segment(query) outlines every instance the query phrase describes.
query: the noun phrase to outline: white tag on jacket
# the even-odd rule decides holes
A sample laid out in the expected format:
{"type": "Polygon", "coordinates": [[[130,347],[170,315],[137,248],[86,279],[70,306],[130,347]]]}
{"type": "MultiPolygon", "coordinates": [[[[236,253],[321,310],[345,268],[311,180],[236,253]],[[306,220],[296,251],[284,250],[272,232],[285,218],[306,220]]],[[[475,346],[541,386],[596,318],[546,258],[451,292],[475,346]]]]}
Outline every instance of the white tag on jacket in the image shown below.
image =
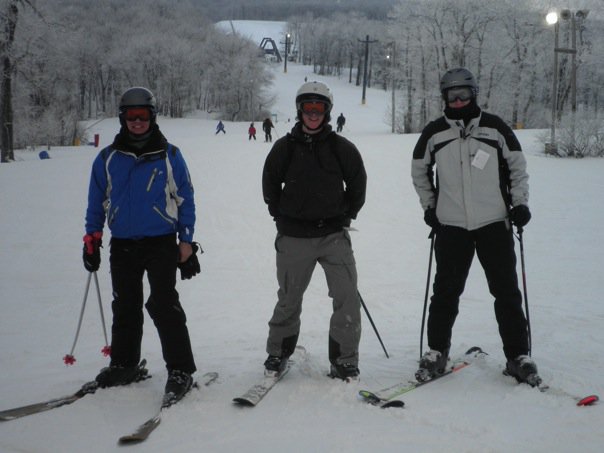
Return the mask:
{"type": "Polygon", "coordinates": [[[489,154],[479,149],[473,159],[471,163],[471,165],[481,170],[483,170],[484,169],[489,158],[489,154]]]}

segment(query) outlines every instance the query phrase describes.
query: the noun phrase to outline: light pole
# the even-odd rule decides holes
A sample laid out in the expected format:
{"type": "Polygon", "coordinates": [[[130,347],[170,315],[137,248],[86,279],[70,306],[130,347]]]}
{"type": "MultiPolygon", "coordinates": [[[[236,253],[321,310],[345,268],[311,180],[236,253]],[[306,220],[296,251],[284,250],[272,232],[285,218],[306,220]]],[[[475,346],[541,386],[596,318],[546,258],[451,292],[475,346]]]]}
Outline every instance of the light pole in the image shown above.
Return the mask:
{"type": "Polygon", "coordinates": [[[357,41],[361,42],[365,44],[365,52],[364,65],[363,78],[362,101],[362,105],[365,105],[366,101],[367,74],[368,65],[369,51],[369,44],[373,43],[378,42],[377,40],[369,41],[369,35],[366,35],[366,39],[363,41],[359,40],[357,41]]]}
{"type": "Polygon", "coordinates": [[[575,142],[575,133],[577,98],[577,66],[576,23],[578,19],[581,23],[587,16],[590,10],[579,10],[575,12],[568,9],[563,9],[560,13],[556,12],[550,12],[546,17],[547,24],[554,25],[554,67],[552,101],[552,117],[551,134],[549,148],[546,144],[546,153],[557,154],[557,146],[555,136],[555,128],[557,112],[558,88],[558,53],[564,53],[571,54],[571,145],[571,152],[574,152],[575,142]],[[570,21],[571,33],[571,48],[563,48],[559,47],[559,19],[570,21]]]}
{"type": "Polygon", "coordinates": [[[391,111],[391,133],[395,133],[395,115],[396,111],[395,104],[395,91],[396,87],[395,78],[395,43],[394,41],[388,44],[391,48],[391,55],[389,54],[385,57],[389,60],[390,68],[390,72],[392,88],[392,95],[391,104],[392,102],[391,111]]]}
{"type": "Polygon", "coordinates": [[[558,52],[557,52],[559,37],[559,31],[558,12],[551,12],[546,15],[546,20],[549,25],[554,25],[554,58],[553,73],[552,96],[551,123],[550,143],[546,145],[545,153],[549,154],[557,154],[556,133],[555,129],[556,127],[557,93],[558,89],[558,52]]]}
{"type": "Polygon", "coordinates": [[[289,48],[291,35],[290,33],[287,33],[285,39],[285,49],[284,68],[284,73],[287,73],[287,64],[289,48]]]}

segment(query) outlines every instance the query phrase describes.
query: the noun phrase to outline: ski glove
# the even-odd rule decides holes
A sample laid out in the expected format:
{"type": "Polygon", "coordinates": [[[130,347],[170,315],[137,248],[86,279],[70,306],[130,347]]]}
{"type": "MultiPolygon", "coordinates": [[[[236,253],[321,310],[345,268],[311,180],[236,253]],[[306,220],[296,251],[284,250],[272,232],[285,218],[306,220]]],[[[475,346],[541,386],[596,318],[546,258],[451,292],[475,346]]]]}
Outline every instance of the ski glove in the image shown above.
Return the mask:
{"type": "Polygon", "coordinates": [[[85,269],[90,272],[94,272],[99,269],[101,260],[100,251],[102,244],[102,232],[94,232],[91,234],[86,234],[83,238],[84,243],[83,252],[83,261],[85,269]]]}
{"type": "Polygon", "coordinates": [[[424,220],[426,224],[432,228],[437,228],[440,224],[438,219],[436,215],[436,208],[429,208],[425,210],[424,215],[424,220]]]}
{"type": "Polygon", "coordinates": [[[510,219],[514,225],[520,228],[524,227],[531,219],[531,214],[528,206],[520,204],[522,205],[515,206],[510,213],[510,219]]]}
{"type": "Polygon", "coordinates": [[[203,251],[198,243],[193,243],[191,244],[193,252],[189,258],[185,261],[176,265],[180,268],[181,280],[185,280],[190,279],[199,273],[200,273],[200,265],[196,254],[198,250],[203,254],[203,251]]]}

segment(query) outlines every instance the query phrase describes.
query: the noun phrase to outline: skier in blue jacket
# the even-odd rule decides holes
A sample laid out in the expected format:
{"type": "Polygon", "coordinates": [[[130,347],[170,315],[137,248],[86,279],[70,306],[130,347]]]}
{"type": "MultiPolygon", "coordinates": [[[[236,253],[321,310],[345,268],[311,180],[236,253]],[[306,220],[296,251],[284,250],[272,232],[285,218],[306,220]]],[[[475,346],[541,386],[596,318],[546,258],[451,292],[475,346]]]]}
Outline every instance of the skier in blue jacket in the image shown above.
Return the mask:
{"type": "Polygon", "coordinates": [[[198,247],[193,241],[195,218],[194,191],[185,161],[179,149],[167,141],[156,123],[156,100],[147,88],[135,87],[126,91],[121,98],[119,109],[120,130],[112,144],[101,151],[93,163],[89,188],[84,253],[84,266],[90,273],[99,269],[103,227],[106,221],[111,232],[110,253],[110,267],[114,299],[112,305],[113,317],[110,366],[102,370],[96,379],[100,387],[129,384],[144,377],[138,365],[140,359],[143,328],[143,276],[146,271],[151,293],[145,305],[158,331],[168,374],[165,398],[179,400],[193,385],[192,375],[196,370],[185,315],[175,288],[177,266],[181,271],[181,279],[188,279],[199,273],[199,263],[196,254],[198,247]]]}

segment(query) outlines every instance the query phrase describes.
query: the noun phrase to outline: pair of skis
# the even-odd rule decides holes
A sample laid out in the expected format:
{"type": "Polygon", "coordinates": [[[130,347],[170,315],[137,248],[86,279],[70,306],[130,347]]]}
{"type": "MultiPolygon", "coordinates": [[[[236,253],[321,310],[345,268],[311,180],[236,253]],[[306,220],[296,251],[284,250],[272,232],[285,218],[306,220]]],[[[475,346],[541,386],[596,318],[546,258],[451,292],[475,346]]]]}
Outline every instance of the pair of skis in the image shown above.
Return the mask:
{"type": "MultiPolygon", "coordinates": [[[[71,404],[89,394],[95,393],[99,388],[97,381],[91,381],[86,383],[76,392],[70,395],[24,406],[6,410],[0,412],[0,421],[8,421],[27,416],[32,415],[71,404]]],[[[161,421],[161,417],[165,410],[177,403],[180,399],[175,401],[172,399],[164,399],[162,403],[155,414],[131,433],[120,437],[118,441],[121,444],[139,443],[147,439],[150,434],[157,428],[161,421]]],[[[207,387],[218,379],[218,373],[214,372],[209,372],[202,376],[199,383],[197,382],[193,384],[193,388],[199,388],[200,384],[207,387]]],[[[146,360],[144,359],[137,365],[142,374],[146,378],[151,377],[146,374],[146,360]]]]}
{"type": "MultiPolygon", "coordinates": [[[[291,367],[295,364],[298,364],[307,359],[306,349],[302,346],[296,346],[295,352],[288,359],[286,366],[280,373],[273,375],[264,375],[260,381],[253,385],[243,394],[233,399],[233,404],[244,407],[255,407],[284,376],[289,372],[291,367]]],[[[332,375],[328,374],[329,377],[336,378],[332,375]]]]}
{"type": "MultiPolygon", "coordinates": [[[[411,381],[398,383],[386,388],[376,391],[363,390],[359,391],[359,395],[362,400],[373,405],[383,408],[398,407],[404,407],[404,402],[399,398],[404,394],[425,385],[443,378],[471,365],[476,358],[488,354],[479,347],[476,346],[469,349],[462,358],[453,361],[451,366],[443,373],[435,376],[428,380],[424,381],[411,381]]],[[[599,396],[594,394],[583,397],[578,397],[560,389],[550,387],[539,379],[539,384],[534,386],[541,392],[545,392],[570,398],[574,400],[578,406],[589,406],[599,401],[599,396]]]]}
{"type": "Polygon", "coordinates": [[[359,395],[362,400],[376,406],[383,408],[404,407],[404,402],[399,398],[404,394],[424,385],[428,384],[458,371],[470,365],[474,359],[481,355],[487,354],[479,347],[476,346],[469,349],[465,354],[463,358],[453,361],[452,365],[443,373],[435,376],[428,380],[422,381],[415,381],[401,382],[377,391],[360,390],[359,395]]]}

